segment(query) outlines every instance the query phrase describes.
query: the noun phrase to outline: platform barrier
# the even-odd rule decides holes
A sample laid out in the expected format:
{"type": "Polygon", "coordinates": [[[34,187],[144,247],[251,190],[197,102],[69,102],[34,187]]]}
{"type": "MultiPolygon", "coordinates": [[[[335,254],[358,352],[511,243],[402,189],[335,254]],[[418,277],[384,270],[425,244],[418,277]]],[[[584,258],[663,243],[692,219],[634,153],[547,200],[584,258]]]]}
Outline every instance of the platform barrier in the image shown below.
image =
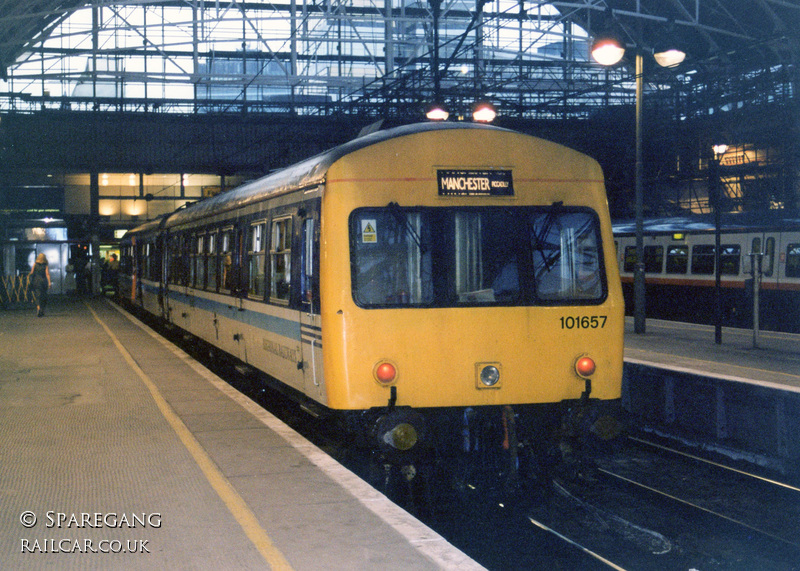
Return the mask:
{"type": "Polygon", "coordinates": [[[29,287],[28,275],[18,275],[16,276],[2,276],[0,279],[0,303],[4,307],[13,304],[22,304],[31,305],[36,302],[33,288],[29,287]]]}

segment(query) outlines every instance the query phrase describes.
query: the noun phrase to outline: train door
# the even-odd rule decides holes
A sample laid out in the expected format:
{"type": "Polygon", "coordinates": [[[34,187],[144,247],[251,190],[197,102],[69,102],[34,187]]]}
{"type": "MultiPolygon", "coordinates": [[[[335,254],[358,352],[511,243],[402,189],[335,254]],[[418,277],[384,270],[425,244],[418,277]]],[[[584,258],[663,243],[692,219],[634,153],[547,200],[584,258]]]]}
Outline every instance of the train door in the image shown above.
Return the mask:
{"type": "Polygon", "coordinates": [[[302,248],[300,257],[301,313],[301,337],[302,363],[305,391],[306,395],[318,399],[324,398],[322,362],[322,332],[320,312],[319,271],[319,211],[301,211],[301,240],[302,248]]]}

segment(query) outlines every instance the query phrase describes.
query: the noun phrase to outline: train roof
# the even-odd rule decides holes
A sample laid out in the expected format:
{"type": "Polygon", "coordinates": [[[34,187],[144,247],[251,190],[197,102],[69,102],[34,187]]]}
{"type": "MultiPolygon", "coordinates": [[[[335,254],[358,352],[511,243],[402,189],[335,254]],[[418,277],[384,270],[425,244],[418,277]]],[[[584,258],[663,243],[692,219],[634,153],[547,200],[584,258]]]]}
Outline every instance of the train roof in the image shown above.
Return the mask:
{"type": "MultiPolygon", "coordinates": [[[[741,233],[757,231],[783,231],[800,229],[800,219],[796,216],[791,216],[783,211],[771,211],[763,213],[745,213],[725,214],[721,216],[721,231],[727,233],[741,233]]],[[[657,218],[651,218],[643,220],[643,234],[648,235],[660,235],[678,233],[711,233],[715,231],[715,223],[713,214],[703,214],[657,218]]],[[[635,235],[635,220],[630,220],[613,222],[612,227],[614,235],[619,237],[635,235]]]]}
{"type": "MultiPolygon", "coordinates": [[[[167,216],[164,225],[168,227],[185,224],[219,213],[244,207],[262,200],[269,196],[274,196],[298,189],[311,188],[324,183],[327,171],[334,162],[349,154],[369,146],[396,138],[425,132],[462,129],[472,130],[476,129],[515,132],[510,130],[483,124],[467,123],[419,123],[375,132],[357,138],[288,167],[279,170],[230,190],[180,209],[167,216]]],[[[150,222],[130,230],[129,234],[135,234],[154,229],[150,222]]]]}

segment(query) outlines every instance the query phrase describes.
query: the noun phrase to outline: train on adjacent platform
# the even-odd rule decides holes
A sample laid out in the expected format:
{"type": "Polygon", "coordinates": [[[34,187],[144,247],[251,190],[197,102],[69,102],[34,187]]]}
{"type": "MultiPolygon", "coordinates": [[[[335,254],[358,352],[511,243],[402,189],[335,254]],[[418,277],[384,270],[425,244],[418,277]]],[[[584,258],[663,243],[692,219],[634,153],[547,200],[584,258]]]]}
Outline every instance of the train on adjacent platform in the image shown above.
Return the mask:
{"type": "Polygon", "coordinates": [[[444,418],[455,419],[457,440],[476,411],[515,421],[518,438],[538,438],[533,419],[547,418],[576,404],[614,405],[621,396],[624,309],[602,171],[595,160],[555,143],[493,126],[463,123],[429,124],[400,127],[365,135],[305,161],[187,207],[128,232],[121,246],[120,294],[135,305],[265,373],[266,378],[306,404],[347,419],[349,426],[360,426],[388,450],[409,450],[428,439],[444,418]]]}
{"type": "MultiPolygon", "coordinates": [[[[753,327],[755,289],[754,284],[758,285],[758,324],[760,329],[800,333],[800,220],[773,213],[764,214],[743,214],[727,215],[721,220],[719,264],[722,325],[748,328],[753,327]]],[[[648,317],[711,324],[715,318],[716,262],[716,227],[712,216],[698,215],[643,220],[643,268],[645,273],[646,313],[648,317]]],[[[629,311],[633,308],[633,278],[636,261],[635,223],[620,222],[613,225],[623,290],[629,311]]]]}

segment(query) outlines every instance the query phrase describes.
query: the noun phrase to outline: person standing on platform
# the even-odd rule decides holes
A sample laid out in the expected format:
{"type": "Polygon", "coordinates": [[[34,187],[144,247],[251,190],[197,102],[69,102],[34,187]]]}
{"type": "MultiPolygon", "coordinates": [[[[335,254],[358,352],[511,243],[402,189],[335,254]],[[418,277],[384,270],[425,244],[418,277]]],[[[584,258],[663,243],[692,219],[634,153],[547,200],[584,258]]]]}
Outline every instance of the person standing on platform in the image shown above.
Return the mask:
{"type": "Polygon", "coordinates": [[[44,253],[40,253],[37,257],[29,275],[29,281],[34,290],[37,304],[37,316],[43,318],[47,303],[48,290],[51,286],[51,280],[48,261],[44,253]]]}

